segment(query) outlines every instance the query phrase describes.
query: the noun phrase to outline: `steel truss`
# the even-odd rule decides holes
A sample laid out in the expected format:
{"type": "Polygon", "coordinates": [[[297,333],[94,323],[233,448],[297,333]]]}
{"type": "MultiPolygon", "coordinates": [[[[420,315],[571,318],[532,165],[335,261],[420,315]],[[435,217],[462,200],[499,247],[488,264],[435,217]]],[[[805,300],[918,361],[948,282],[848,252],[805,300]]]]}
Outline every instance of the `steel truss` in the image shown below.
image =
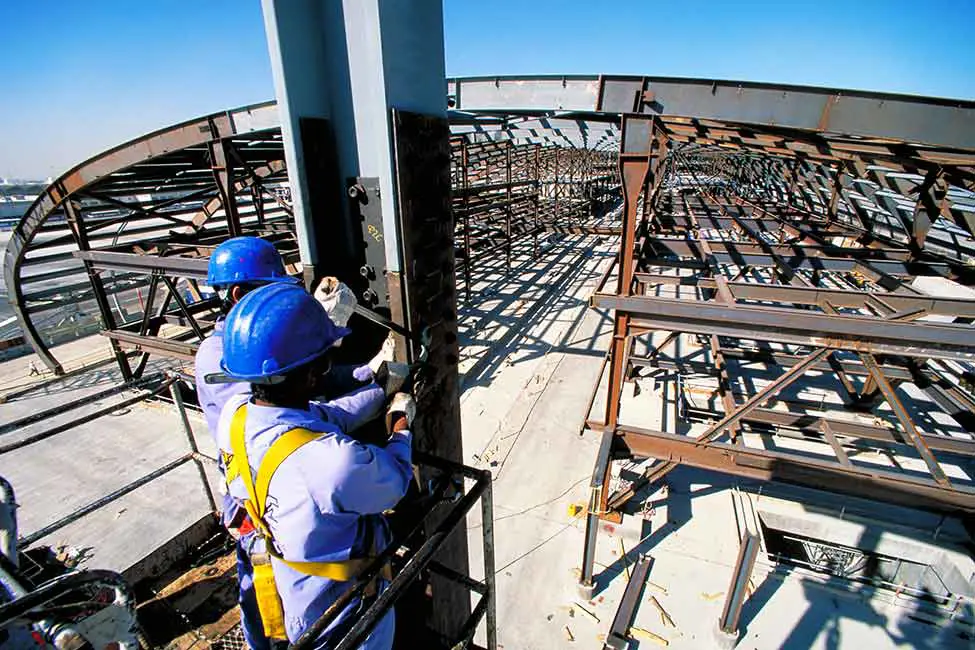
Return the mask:
{"type": "Polygon", "coordinates": [[[114,354],[126,380],[139,374],[140,367],[131,368],[122,347],[138,343],[144,351],[176,349],[158,336],[161,325],[177,317],[191,327],[190,338],[199,339],[206,331],[206,303],[200,303],[199,274],[188,276],[167,272],[169,263],[155,261],[173,256],[205,259],[212,247],[229,236],[252,234],[272,239],[291,263],[298,258],[276,105],[267,102],[211,115],[147,135],[103,153],[69,170],[47,188],[16,227],[6,251],[4,273],[11,301],[28,344],[57,375],[64,370],[49,349],[52,343],[100,329],[111,338],[114,354]],[[132,261],[123,268],[102,263],[110,254],[127,255],[132,261]]]}
{"type": "Polygon", "coordinates": [[[471,296],[471,279],[477,261],[504,253],[507,268],[511,268],[513,247],[520,241],[531,241],[532,256],[538,257],[538,236],[552,232],[574,232],[592,230],[600,225],[607,212],[618,205],[621,197],[615,167],[616,152],[575,146],[569,141],[544,139],[544,143],[520,140],[510,130],[503,133],[508,139],[492,139],[482,132],[452,135],[451,140],[452,175],[452,201],[455,223],[454,237],[458,270],[462,275],[467,301],[471,296]]]}
{"type": "Polygon", "coordinates": [[[619,258],[591,299],[593,307],[613,310],[613,337],[607,357],[608,383],[605,412],[585,425],[603,434],[593,474],[581,583],[591,588],[599,519],[620,520],[622,508],[647,484],[658,481],[681,463],[759,481],[780,481],[937,511],[970,514],[975,510],[975,425],[972,380],[975,358],[975,302],[967,288],[975,283],[972,264],[975,259],[975,157],[970,149],[830,134],[809,130],[662,115],[623,115],[619,166],[625,195],[619,258]],[[660,431],[638,426],[636,413],[620,408],[625,383],[650,371],[674,393],[679,417],[692,431],[660,431]],[[656,459],[637,481],[614,483],[610,472],[613,458],[656,459]],[[615,273],[616,287],[611,294],[604,287],[615,273]]]}

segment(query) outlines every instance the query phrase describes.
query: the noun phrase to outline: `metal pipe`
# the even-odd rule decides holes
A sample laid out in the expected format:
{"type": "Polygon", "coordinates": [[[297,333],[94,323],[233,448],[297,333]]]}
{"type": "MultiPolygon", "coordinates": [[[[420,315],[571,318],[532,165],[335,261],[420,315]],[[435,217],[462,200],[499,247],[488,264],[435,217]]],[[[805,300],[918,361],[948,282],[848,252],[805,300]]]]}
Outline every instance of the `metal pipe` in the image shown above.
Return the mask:
{"type": "Polygon", "coordinates": [[[76,400],[63,403],[55,407],[45,410],[36,412],[16,420],[0,425],[0,435],[6,434],[29,425],[96,402],[110,396],[163,378],[163,373],[155,373],[136,380],[122,383],[99,392],[88,394],[76,400]]]}
{"type": "MultiPolygon", "coordinates": [[[[204,492],[208,500],[211,512],[217,512],[218,510],[214,495],[200,457],[201,457],[191,425],[189,421],[181,394],[178,381],[174,381],[170,386],[170,392],[179,418],[188,443],[203,486],[204,492]]],[[[173,379],[179,379],[173,375],[173,379]]]]}
{"type": "Polygon", "coordinates": [[[17,504],[13,487],[4,477],[0,476],[0,552],[15,570],[19,567],[19,561],[17,545],[18,530],[17,521],[17,504]]]}
{"type": "Polygon", "coordinates": [[[20,545],[25,547],[94,511],[128,494],[136,489],[194,459],[194,454],[190,453],[163,466],[118,489],[75,510],[68,515],[24,537],[19,541],[20,545]]]}
{"type": "Polygon", "coordinates": [[[63,423],[45,431],[25,438],[16,442],[0,446],[0,455],[19,449],[48,438],[115,411],[145,400],[165,390],[175,379],[169,378],[153,389],[122,401],[107,406],[68,422],[63,423]]]}
{"type": "MultiPolygon", "coordinates": [[[[487,647],[492,650],[497,648],[496,589],[495,570],[494,524],[493,517],[493,484],[489,471],[485,487],[481,497],[482,535],[486,592],[478,608],[484,603],[486,616],[486,627],[487,647]]],[[[477,608],[471,618],[478,612],[477,608]]]]}
{"type": "MultiPolygon", "coordinates": [[[[336,650],[347,650],[358,647],[379,621],[402,595],[406,588],[432,560],[433,555],[446,541],[449,534],[468,512],[490,483],[490,473],[485,471],[479,474],[474,485],[460,501],[453,505],[450,512],[430,535],[388,586],[358,619],[355,624],[336,646],[336,650]]],[[[314,623],[308,627],[292,648],[301,649],[313,647],[319,637],[329,626],[350,601],[374,580],[398,546],[395,542],[387,547],[344,594],[314,623]]]]}

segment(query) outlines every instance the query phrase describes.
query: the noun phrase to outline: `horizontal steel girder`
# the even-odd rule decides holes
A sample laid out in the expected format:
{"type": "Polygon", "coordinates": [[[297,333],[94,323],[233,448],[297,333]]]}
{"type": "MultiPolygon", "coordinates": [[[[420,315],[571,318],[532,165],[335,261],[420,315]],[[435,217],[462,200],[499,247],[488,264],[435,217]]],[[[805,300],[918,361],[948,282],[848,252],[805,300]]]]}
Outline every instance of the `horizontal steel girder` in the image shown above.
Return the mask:
{"type": "Polygon", "coordinates": [[[679,463],[735,476],[763,481],[773,480],[869,498],[905,506],[952,512],[975,512],[975,490],[963,486],[944,487],[932,480],[892,473],[881,468],[845,467],[838,463],[777,451],[770,451],[717,442],[699,443],[690,437],[626,426],[617,428],[619,440],[634,457],[655,458],[671,463],[679,463]]]}
{"type": "Polygon", "coordinates": [[[708,302],[641,296],[619,296],[607,294],[594,294],[590,300],[594,307],[620,311],[632,315],[634,327],[724,336],[839,349],[860,352],[975,361],[975,330],[968,326],[911,322],[900,322],[853,316],[821,314],[806,310],[744,305],[724,306],[708,302]]]}
{"type": "Polygon", "coordinates": [[[141,271],[148,273],[155,271],[161,271],[169,275],[186,278],[206,280],[209,258],[169,257],[163,257],[152,255],[103,251],[75,251],[73,257],[92,262],[93,268],[100,269],[122,271],[141,271]]]}
{"type": "MultiPolygon", "coordinates": [[[[863,308],[873,299],[877,299],[899,311],[921,309],[929,313],[969,317],[975,317],[975,300],[956,298],[944,298],[888,293],[874,293],[860,291],[752,283],[748,282],[727,282],[726,285],[736,299],[757,301],[822,305],[827,302],[834,307],[846,307],[863,308]]],[[[715,290],[718,282],[712,278],[702,278],[641,274],[636,274],[638,281],[671,285],[694,286],[704,289],[715,290]]]]}
{"type": "Polygon", "coordinates": [[[197,344],[183,342],[176,340],[153,336],[146,336],[120,330],[100,331],[103,336],[117,341],[126,347],[136,350],[158,353],[164,356],[189,361],[194,361],[197,348],[197,344]]]}
{"type": "Polygon", "coordinates": [[[807,130],[817,132],[894,139],[926,144],[975,149],[975,102],[870,92],[724,80],[629,76],[553,76],[522,77],[475,77],[448,79],[448,89],[457,109],[469,111],[527,112],[552,111],[558,112],[637,113],[678,116],[807,130]]]}

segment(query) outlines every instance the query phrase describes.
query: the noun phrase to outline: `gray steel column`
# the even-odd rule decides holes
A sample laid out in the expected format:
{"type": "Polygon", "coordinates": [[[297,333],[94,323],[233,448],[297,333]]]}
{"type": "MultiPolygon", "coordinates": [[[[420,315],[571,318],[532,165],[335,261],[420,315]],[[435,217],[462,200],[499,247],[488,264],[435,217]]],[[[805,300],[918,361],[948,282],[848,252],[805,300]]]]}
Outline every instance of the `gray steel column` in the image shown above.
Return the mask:
{"type": "MultiPolygon", "coordinates": [[[[314,222],[308,208],[311,186],[322,179],[308,179],[306,154],[301,137],[301,119],[320,118],[330,120],[340,179],[359,176],[379,177],[388,269],[400,271],[399,246],[396,225],[397,212],[390,109],[395,108],[438,116],[446,116],[446,85],[444,61],[442,8],[439,2],[412,2],[389,0],[262,0],[266,31],[294,205],[302,264],[314,266],[319,260],[318,235],[331,224],[314,222]]],[[[336,218],[348,209],[344,202],[335,206],[336,218]]]]}
{"type": "MultiPolygon", "coordinates": [[[[450,223],[448,176],[449,155],[446,116],[447,89],[444,63],[442,7],[440,1],[411,0],[262,0],[301,255],[306,283],[330,268],[349,266],[336,260],[362,248],[362,230],[357,218],[352,218],[345,192],[350,179],[376,179],[382,218],[382,232],[392,319],[409,328],[431,329],[430,364],[433,368],[426,393],[417,387],[418,421],[414,424],[417,448],[455,460],[462,460],[457,376],[456,315],[450,223]],[[425,237],[425,229],[440,232],[446,242],[434,250],[415,241],[425,237]],[[410,162],[410,172],[397,176],[397,159],[410,162]],[[428,280],[432,273],[446,267],[438,287],[428,280]],[[394,109],[400,120],[394,125],[394,109]]],[[[470,599],[465,589],[435,578],[430,625],[437,631],[452,635],[470,614],[470,599]]],[[[440,552],[441,563],[461,573],[468,573],[467,537],[455,534],[440,552]]]]}

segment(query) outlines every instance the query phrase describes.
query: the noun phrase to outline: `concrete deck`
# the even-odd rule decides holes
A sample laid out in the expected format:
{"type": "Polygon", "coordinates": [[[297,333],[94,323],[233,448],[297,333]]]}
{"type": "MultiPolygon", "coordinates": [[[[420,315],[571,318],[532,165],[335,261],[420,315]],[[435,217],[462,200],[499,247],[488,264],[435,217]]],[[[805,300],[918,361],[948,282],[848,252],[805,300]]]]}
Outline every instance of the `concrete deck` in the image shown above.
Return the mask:
{"type": "MultiPolygon", "coordinates": [[[[139,403],[118,410],[29,445],[0,455],[0,474],[13,484],[19,505],[18,518],[20,537],[30,534],[172,462],[190,450],[174,407],[159,403],[139,403]]],[[[193,526],[210,511],[197,468],[191,461],[36,541],[37,545],[68,546],[84,560],[80,566],[128,572],[153,552],[193,526]]],[[[77,376],[70,377],[0,404],[0,425],[120,385],[122,378],[113,363],[77,376]]],[[[86,403],[68,412],[0,436],[0,444],[6,445],[74,420],[137,394],[133,390],[86,403]]],[[[69,344],[69,359],[99,359],[108,348],[106,340],[98,335],[69,344]]],[[[39,380],[28,376],[24,358],[0,364],[0,373],[12,387],[39,380]]],[[[191,422],[200,451],[212,457],[215,452],[201,416],[191,412],[191,422]]],[[[160,372],[173,364],[165,360],[150,362],[145,374],[160,372]]],[[[212,487],[217,485],[215,467],[209,473],[212,487]]]]}
{"type": "MultiPolygon", "coordinates": [[[[482,282],[480,297],[461,309],[464,345],[462,411],[466,461],[494,472],[496,563],[500,644],[505,648],[600,647],[610,627],[628,577],[642,553],[653,557],[649,579],[633,624],[666,640],[671,648],[717,648],[714,634],[738,551],[738,524],[735,506],[736,488],[748,485],[682,466],[647,499],[645,509],[625,518],[622,525],[604,524],[598,540],[596,594],[590,602],[583,599],[576,588],[583,546],[584,518],[569,516],[569,505],[587,503],[589,482],[598,444],[597,433],[578,434],[609,338],[611,320],[587,307],[587,299],[605,266],[609,264],[618,244],[574,237],[558,245],[536,263],[520,255],[509,278],[502,277],[503,264],[482,282]],[[677,625],[668,628],[648,598],[654,595],[677,625]]],[[[972,626],[927,623],[933,617],[916,611],[912,601],[845,587],[801,571],[773,572],[768,560],[761,560],[753,576],[754,590],[742,613],[740,648],[973,648],[972,626]]],[[[674,400],[652,379],[639,379],[624,392],[623,412],[645,427],[685,431],[672,408],[659,407],[674,400]]],[[[480,517],[469,518],[469,541],[475,573],[481,560],[480,517]]],[[[662,647],[661,641],[632,639],[629,647],[662,647]]],[[[619,466],[613,472],[627,475],[638,468],[619,466]]],[[[955,616],[973,617],[966,604],[955,616]]],[[[598,397],[593,413],[599,418],[602,400],[598,397]]]]}
{"type": "MultiPolygon", "coordinates": [[[[466,462],[494,472],[496,564],[500,644],[507,649],[599,647],[609,629],[630,570],[644,553],[654,559],[634,624],[666,640],[671,648],[716,648],[713,634],[729,583],[737,550],[741,492],[750,486],[686,467],[675,470],[621,526],[603,525],[599,538],[596,593],[590,602],[583,599],[576,588],[583,546],[584,519],[569,515],[569,505],[586,503],[598,441],[595,433],[578,435],[609,339],[610,319],[586,306],[593,286],[616,252],[617,242],[573,236],[549,239],[539,260],[517,250],[510,275],[501,259],[479,265],[475,299],[460,308],[463,431],[466,462]],[[654,595],[677,626],[667,627],[648,599],[654,595]]],[[[796,570],[774,572],[764,559],[754,573],[754,592],[744,606],[740,648],[972,648],[975,631],[962,625],[932,624],[930,612],[917,612],[911,600],[848,588],[796,570]]],[[[15,484],[21,504],[21,534],[26,534],[184,454],[188,447],[171,407],[141,404],[0,457],[0,472],[15,484]]],[[[198,519],[207,509],[195,467],[186,465],[40,541],[54,545],[67,544],[85,552],[87,567],[124,569],[198,519]]],[[[0,423],[103,389],[121,380],[110,365],[0,406],[0,423]]],[[[665,384],[646,377],[628,385],[622,410],[645,427],[682,431],[665,384]]],[[[479,515],[474,511],[467,521],[475,578],[481,558],[479,515]]],[[[0,365],[0,373],[11,387],[26,378],[26,360],[0,365]]],[[[80,359],[108,348],[100,337],[74,343],[80,359]]],[[[201,418],[192,421],[203,452],[213,453],[201,418]]],[[[633,639],[629,647],[662,647],[660,641],[633,639]]],[[[616,475],[630,476],[639,467],[617,464],[616,475]]],[[[600,412],[604,390],[599,391],[593,413],[600,412]]],[[[966,604],[955,616],[972,618],[966,604]]],[[[100,407],[96,402],[70,415],[100,407]]]]}

